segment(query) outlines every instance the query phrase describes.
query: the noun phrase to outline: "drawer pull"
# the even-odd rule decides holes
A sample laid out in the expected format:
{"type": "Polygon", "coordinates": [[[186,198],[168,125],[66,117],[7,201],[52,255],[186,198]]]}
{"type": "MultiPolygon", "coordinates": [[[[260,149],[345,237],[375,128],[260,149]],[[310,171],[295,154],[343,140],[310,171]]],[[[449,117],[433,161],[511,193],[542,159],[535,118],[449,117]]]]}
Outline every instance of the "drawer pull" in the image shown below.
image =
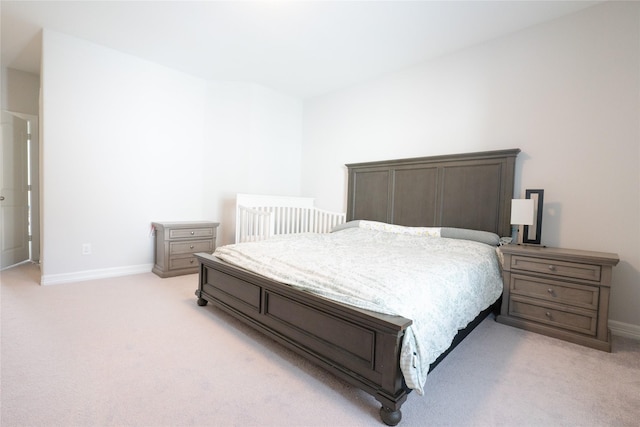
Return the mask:
{"type": "Polygon", "coordinates": [[[194,249],[194,245],[190,245],[190,249],[194,249]]]}
{"type": "Polygon", "coordinates": [[[550,288],[546,291],[551,295],[555,294],[554,293],[553,289],[551,288],[550,288]]]}
{"type": "Polygon", "coordinates": [[[555,271],[556,269],[557,268],[553,265],[549,265],[548,268],[550,271],[555,271]]]}
{"type": "Polygon", "coordinates": [[[551,314],[548,310],[546,313],[545,311],[545,316],[549,318],[550,320],[551,318],[551,314]]]}
{"type": "Polygon", "coordinates": [[[192,264],[196,261],[193,259],[191,259],[190,262],[192,264]]]}
{"type": "Polygon", "coordinates": [[[191,231],[190,234],[193,235],[196,233],[193,231],[191,231]]]}

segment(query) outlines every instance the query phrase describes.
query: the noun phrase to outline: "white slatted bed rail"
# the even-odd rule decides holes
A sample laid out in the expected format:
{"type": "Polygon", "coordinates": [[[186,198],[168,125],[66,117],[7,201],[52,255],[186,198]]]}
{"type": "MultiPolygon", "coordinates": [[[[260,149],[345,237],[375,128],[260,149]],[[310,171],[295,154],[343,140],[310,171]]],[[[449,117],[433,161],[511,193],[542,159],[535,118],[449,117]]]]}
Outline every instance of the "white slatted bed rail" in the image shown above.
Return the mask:
{"type": "Polygon", "coordinates": [[[246,194],[238,194],[236,201],[236,243],[263,240],[276,235],[312,232],[317,233],[328,233],[336,226],[345,222],[346,214],[319,209],[314,206],[314,199],[305,197],[274,196],[246,194]]]}

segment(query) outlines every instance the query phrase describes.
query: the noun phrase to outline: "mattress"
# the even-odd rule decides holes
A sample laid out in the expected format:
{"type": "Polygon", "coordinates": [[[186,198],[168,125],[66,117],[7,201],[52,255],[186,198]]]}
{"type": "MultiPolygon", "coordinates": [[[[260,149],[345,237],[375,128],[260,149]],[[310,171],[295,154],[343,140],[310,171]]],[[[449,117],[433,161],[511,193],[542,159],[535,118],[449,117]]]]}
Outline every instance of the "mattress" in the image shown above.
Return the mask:
{"type": "Polygon", "coordinates": [[[398,315],[414,321],[406,331],[402,345],[400,364],[407,386],[422,395],[426,381],[429,365],[450,346],[457,332],[498,299],[502,291],[502,283],[496,247],[479,241],[442,237],[438,228],[406,227],[360,220],[352,226],[347,225],[332,233],[285,235],[262,241],[229,245],[217,248],[213,255],[227,262],[277,281],[317,295],[360,308],[390,315],[398,315]]]}

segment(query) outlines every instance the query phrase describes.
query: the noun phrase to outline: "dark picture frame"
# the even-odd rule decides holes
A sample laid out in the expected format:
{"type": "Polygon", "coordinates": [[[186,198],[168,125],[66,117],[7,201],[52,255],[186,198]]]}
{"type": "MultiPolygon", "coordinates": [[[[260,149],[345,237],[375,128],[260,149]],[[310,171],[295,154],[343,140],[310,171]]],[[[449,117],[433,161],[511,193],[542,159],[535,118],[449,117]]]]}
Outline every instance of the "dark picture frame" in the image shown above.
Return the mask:
{"type": "Polygon", "coordinates": [[[523,243],[528,244],[541,244],[542,217],[543,211],[544,190],[540,189],[527,189],[525,193],[525,199],[534,199],[534,207],[536,214],[534,219],[534,223],[532,226],[524,225],[523,235],[523,243]]]}

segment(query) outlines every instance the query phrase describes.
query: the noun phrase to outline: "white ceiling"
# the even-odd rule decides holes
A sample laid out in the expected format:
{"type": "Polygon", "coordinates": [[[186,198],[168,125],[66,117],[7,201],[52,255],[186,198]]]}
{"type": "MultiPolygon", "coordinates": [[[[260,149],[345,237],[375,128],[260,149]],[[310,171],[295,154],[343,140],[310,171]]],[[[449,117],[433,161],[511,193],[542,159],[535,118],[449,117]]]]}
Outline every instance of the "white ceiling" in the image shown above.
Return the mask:
{"type": "Polygon", "coordinates": [[[47,28],[143,58],[205,79],[255,82],[294,96],[311,97],[349,86],[460,49],[572,13],[595,4],[600,1],[204,1],[197,2],[177,1],[48,1],[38,2],[1,0],[2,66],[40,74],[40,29],[47,28]]]}

